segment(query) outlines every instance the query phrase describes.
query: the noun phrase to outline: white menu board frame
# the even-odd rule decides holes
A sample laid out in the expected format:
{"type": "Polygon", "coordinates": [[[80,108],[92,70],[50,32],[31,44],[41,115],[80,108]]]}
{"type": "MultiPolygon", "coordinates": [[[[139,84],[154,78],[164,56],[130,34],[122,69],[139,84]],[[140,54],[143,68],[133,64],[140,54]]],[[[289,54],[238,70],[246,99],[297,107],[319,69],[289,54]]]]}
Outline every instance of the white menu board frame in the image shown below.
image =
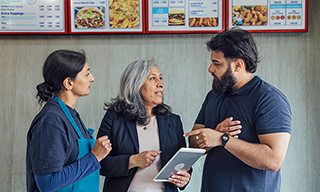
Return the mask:
{"type": "Polygon", "coordinates": [[[236,26],[253,33],[282,32],[308,32],[308,0],[227,0],[227,29],[229,29],[236,26]]]}
{"type": "Polygon", "coordinates": [[[144,0],[133,0],[128,4],[123,3],[122,0],[69,0],[69,13],[68,17],[69,23],[69,34],[145,34],[145,5],[144,0]],[[88,16],[90,19],[90,12],[97,14],[99,19],[92,20],[88,20],[88,16]]]}
{"type": "Polygon", "coordinates": [[[50,34],[58,35],[59,34],[68,34],[67,25],[67,1],[63,0],[53,0],[49,1],[45,0],[18,0],[14,1],[6,0],[1,0],[0,5],[1,12],[0,25],[0,35],[13,35],[50,34]]]}
{"type": "Polygon", "coordinates": [[[146,33],[155,33],[159,34],[164,33],[219,33],[225,30],[225,0],[146,0],[146,33]]]}

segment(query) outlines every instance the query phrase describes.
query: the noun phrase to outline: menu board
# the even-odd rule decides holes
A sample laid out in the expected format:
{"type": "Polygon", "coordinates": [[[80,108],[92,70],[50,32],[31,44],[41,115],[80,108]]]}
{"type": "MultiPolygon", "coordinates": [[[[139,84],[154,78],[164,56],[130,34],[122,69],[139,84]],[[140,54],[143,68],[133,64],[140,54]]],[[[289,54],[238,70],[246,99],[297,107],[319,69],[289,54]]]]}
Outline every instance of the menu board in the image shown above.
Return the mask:
{"type": "Polygon", "coordinates": [[[227,28],[231,28],[237,26],[242,28],[251,32],[307,32],[307,9],[307,0],[229,0],[227,3],[227,28]]]}
{"type": "Polygon", "coordinates": [[[225,26],[225,1],[223,0],[147,0],[147,33],[218,33],[224,30],[225,26]]]}
{"type": "Polygon", "coordinates": [[[69,34],[100,34],[113,33],[117,34],[124,33],[145,33],[144,18],[144,4],[142,0],[70,0],[69,13],[69,25],[69,34]]]}
{"type": "Polygon", "coordinates": [[[1,0],[1,15],[0,34],[67,34],[66,25],[66,1],[62,0],[1,0]]]}

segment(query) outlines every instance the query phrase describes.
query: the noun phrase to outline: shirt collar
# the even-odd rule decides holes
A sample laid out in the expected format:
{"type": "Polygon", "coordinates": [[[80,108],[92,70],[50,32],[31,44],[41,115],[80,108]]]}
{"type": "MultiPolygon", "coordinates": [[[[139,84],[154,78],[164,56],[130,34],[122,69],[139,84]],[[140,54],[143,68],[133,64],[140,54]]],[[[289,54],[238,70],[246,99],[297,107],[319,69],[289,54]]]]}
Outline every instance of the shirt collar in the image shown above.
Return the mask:
{"type": "Polygon", "coordinates": [[[254,76],[254,78],[252,79],[246,84],[238,90],[235,92],[233,94],[231,90],[228,90],[224,93],[229,96],[236,95],[244,95],[248,92],[260,81],[261,81],[261,78],[258,76],[254,76]]]}
{"type": "MultiPolygon", "coordinates": [[[[48,97],[47,103],[49,103],[55,105],[60,108],[61,108],[57,101],[54,99],[50,97],[48,97]]],[[[73,109],[67,105],[66,105],[68,109],[69,110],[71,115],[73,116],[71,117],[76,117],[78,113],[75,109],[73,109]]]]}

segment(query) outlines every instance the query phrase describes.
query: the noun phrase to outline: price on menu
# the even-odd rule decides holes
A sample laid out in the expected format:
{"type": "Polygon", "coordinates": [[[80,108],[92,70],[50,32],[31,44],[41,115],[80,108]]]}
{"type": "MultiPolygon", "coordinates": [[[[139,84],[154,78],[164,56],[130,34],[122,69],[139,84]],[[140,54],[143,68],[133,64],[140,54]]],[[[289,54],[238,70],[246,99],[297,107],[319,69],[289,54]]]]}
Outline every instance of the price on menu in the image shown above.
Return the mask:
{"type": "Polygon", "coordinates": [[[1,22],[0,33],[39,33],[66,33],[65,18],[66,9],[65,8],[65,4],[63,0],[52,0],[48,1],[44,0],[1,0],[1,22]]]}

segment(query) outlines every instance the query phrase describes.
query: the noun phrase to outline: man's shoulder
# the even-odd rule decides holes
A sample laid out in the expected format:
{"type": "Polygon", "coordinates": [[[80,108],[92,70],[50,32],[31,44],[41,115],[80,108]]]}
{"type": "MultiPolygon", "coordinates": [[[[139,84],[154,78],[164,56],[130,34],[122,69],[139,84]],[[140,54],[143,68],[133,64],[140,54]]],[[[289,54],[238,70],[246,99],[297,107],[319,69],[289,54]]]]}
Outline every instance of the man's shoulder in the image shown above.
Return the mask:
{"type": "Polygon", "coordinates": [[[256,89],[255,91],[261,95],[265,96],[274,97],[278,97],[282,98],[287,99],[283,92],[278,89],[278,88],[267,82],[263,80],[261,80],[256,87],[256,89]]]}

